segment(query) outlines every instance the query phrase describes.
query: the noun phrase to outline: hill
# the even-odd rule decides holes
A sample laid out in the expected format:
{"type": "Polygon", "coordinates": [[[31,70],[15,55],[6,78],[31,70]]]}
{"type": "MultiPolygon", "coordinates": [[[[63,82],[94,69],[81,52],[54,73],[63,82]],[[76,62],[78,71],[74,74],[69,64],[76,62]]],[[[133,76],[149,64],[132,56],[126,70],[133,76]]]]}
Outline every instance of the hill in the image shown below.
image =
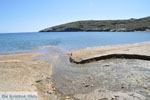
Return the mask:
{"type": "Polygon", "coordinates": [[[80,21],[72,22],[60,25],[47,28],[39,31],[40,32],[77,32],[81,31],[86,32],[94,31],[101,32],[126,32],[143,31],[150,32],[150,17],[144,17],[146,18],[134,19],[134,18],[126,20],[92,20],[80,21]]]}

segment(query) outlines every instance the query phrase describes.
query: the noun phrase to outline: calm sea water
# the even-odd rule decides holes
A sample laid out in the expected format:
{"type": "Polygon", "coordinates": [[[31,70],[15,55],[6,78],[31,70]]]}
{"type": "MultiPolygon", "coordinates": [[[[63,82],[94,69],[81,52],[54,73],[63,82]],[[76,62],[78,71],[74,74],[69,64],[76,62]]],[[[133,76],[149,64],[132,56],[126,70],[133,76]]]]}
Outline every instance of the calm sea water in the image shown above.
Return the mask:
{"type": "Polygon", "coordinates": [[[97,46],[113,45],[120,44],[127,44],[145,42],[149,42],[150,40],[150,32],[45,32],[41,33],[37,32],[32,32],[34,33],[10,33],[0,34],[0,52],[1,54],[6,53],[26,52],[30,52],[34,50],[37,48],[51,46],[57,46],[70,50],[74,50],[88,47],[97,46]]]}

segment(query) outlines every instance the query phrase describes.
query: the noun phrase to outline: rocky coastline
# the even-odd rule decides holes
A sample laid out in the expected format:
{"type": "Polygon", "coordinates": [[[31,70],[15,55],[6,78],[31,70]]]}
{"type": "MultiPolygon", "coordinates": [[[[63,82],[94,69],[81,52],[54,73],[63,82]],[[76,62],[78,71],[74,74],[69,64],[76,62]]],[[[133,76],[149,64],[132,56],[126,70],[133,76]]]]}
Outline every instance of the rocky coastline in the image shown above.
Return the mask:
{"type": "Polygon", "coordinates": [[[150,32],[150,17],[144,17],[146,18],[135,19],[133,18],[125,20],[90,20],[80,21],[72,22],[64,24],[51,27],[40,30],[39,32],[150,32]]]}

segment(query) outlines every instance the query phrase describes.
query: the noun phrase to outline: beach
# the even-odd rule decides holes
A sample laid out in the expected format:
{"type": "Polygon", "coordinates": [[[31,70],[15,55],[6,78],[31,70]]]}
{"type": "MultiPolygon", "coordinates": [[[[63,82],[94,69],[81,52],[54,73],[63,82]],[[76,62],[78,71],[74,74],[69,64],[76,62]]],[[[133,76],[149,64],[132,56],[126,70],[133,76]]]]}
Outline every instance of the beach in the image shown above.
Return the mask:
{"type": "Polygon", "coordinates": [[[35,59],[37,56],[41,56],[44,54],[40,53],[20,53],[16,54],[12,54],[0,55],[0,92],[37,92],[38,94],[38,100],[56,100],[56,96],[55,96],[53,91],[54,89],[52,86],[51,77],[50,77],[52,72],[51,65],[48,64],[41,60],[35,59]]]}
{"type": "Polygon", "coordinates": [[[86,63],[91,62],[95,60],[102,60],[114,58],[122,58],[133,59],[150,60],[150,43],[139,43],[141,44],[136,43],[138,44],[126,45],[121,45],[109,46],[97,47],[89,48],[91,47],[81,50],[73,51],[70,58],[72,62],[77,63],[86,63]]]}
{"type": "Polygon", "coordinates": [[[0,0],[0,43],[0,100],[150,100],[150,13],[150,0],[43,0],[0,0]]]}
{"type": "Polygon", "coordinates": [[[85,49],[64,53],[60,53],[56,50],[50,54],[45,54],[41,52],[37,53],[24,53],[8,54],[0,55],[0,92],[38,92],[38,100],[150,100],[150,93],[149,95],[150,88],[150,63],[149,59],[150,43],[141,43],[139,44],[123,45],[99,47],[90,47],[85,49]],[[106,59],[101,59],[95,60],[95,58],[99,58],[103,56],[113,55],[117,54],[121,56],[103,57],[106,59]],[[149,58],[144,59],[140,57],[147,57],[149,58]],[[133,55],[138,55],[135,57],[131,56],[133,55]],[[129,54],[129,57],[124,56],[129,54]],[[82,63],[83,60],[86,63],[82,63]]]}

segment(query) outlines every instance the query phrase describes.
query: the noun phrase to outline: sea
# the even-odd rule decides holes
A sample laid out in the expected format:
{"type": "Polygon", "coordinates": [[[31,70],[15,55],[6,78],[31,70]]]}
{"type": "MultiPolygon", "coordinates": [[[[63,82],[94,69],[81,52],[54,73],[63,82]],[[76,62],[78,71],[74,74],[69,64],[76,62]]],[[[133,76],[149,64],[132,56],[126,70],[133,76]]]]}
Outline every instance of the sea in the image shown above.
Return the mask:
{"type": "Polygon", "coordinates": [[[58,47],[66,49],[71,51],[85,48],[89,47],[102,46],[115,45],[130,44],[146,42],[150,42],[150,32],[26,32],[23,33],[0,33],[0,54],[16,53],[25,52],[35,52],[41,49],[49,47],[58,47]]]}

